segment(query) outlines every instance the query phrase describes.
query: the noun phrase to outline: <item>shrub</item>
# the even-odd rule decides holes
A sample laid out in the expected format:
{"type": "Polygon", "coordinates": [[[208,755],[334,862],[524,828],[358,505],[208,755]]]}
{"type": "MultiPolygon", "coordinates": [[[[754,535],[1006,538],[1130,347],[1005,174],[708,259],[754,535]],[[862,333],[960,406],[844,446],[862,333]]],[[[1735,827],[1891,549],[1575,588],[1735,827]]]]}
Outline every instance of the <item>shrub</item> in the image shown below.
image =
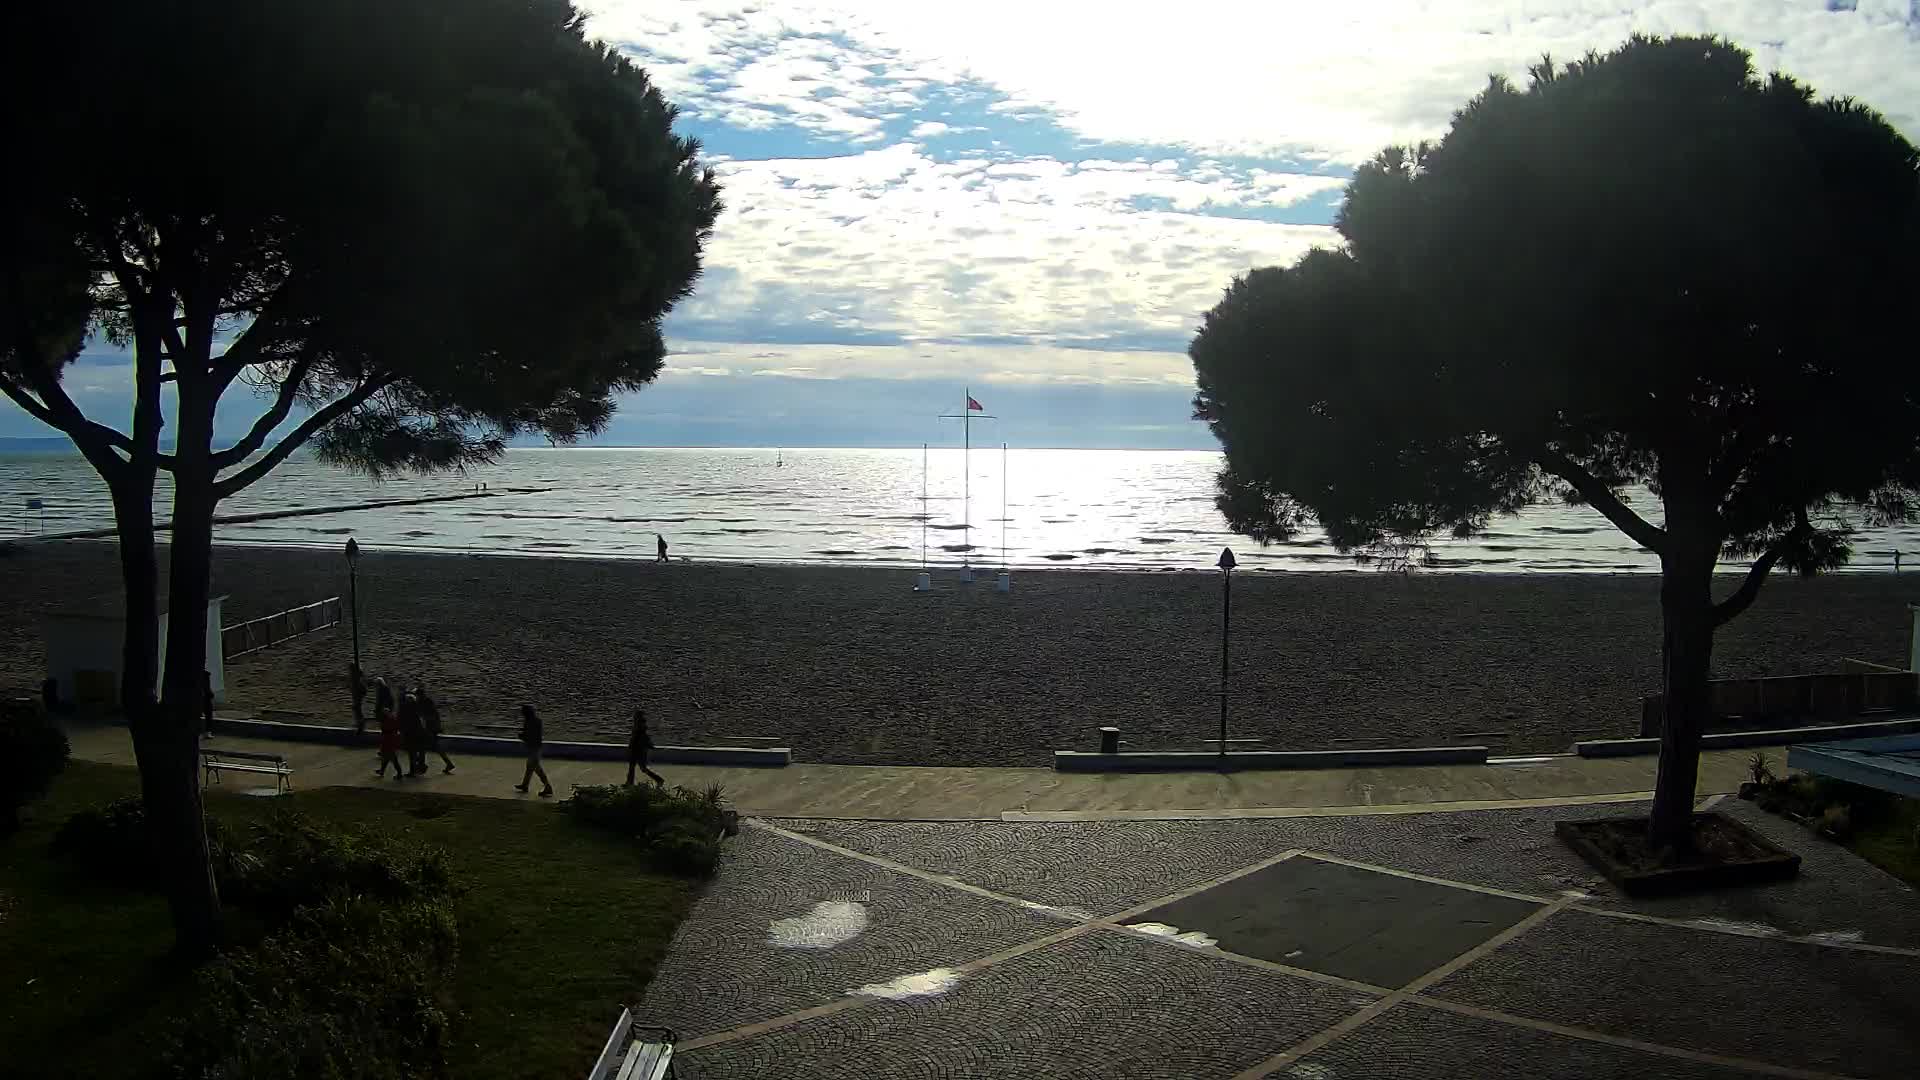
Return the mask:
{"type": "MultiPolygon", "coordinates": [[[[141,796],[127,796],[106,804],[73,812],[54,834],[50,850],[93,878],[127,884],[146,882],[158,887],[163,855],[152,838],[141,796]]],[[[223,883],[242,872],[252,857],[238,848],[221,822],[209,815],[205,820],[209,847],[217,879],[223,883]]]]}
{"type": "Polygon", "coordinates": [[[665,867],[683,873],[703,875],[711,874],[717,862],[720,833],[729,827],[730,812],[723,806],[724,792],[717,784],[700,793],[681,787],[592,785],[575,787],[571,795],[561,803],[563,810],[583,823],[632,838],[651,851],[665,867]]]}
{"type": "Polygon", "coordinates": [[[295,810],[279,810],[251,829],[244,849],[248,859],[219,882],[224,895],[239,903],[273,916],[283,916],[300,907],[343,897],[363,896],[390,902],[434,900],[450,896],[455,891],[444,851],[437,848],[401,845],[367,833],[334,831],[316,826],[295,810]]]}
{"type": "Polygon", "coordinates": [[[1825,807],[1820,814],[1818,821],[1818,827],[1821,832],[1837,840],[1844,841],[1853,834],[1853,821],[1851,807],[1844,805],[1836,804],[1825,807]]]}
{"type": "Polygon", "coordinates": [[[195,1006],[171,1033],[166,1057],[175,1075],[210,1080],[289,1080],[293,1078],[402,1078],[444,1075],[458,934],[447,900],[389,903],[357,896],[299,909],[283,929],[250,948],[224,954],[199,973],[195,1006]]]}
{"type": "Polygon", "coordinates": [[[1751,782],[1762,786],[1774,783],[1777,779],[1771,768],[1768,757],[1763,753],[1756,751],[1749,760],[1748,767],[1751,782]]]}
{"type": "Polygon", "coordinates": [[[45,793],[55,777],[65,769],[70,755],[70,747],[64,732],[51,720],[32,707],[9,704],[0,713],[0,835],[10,834],[18,829],[19,810],[45,793]]]}

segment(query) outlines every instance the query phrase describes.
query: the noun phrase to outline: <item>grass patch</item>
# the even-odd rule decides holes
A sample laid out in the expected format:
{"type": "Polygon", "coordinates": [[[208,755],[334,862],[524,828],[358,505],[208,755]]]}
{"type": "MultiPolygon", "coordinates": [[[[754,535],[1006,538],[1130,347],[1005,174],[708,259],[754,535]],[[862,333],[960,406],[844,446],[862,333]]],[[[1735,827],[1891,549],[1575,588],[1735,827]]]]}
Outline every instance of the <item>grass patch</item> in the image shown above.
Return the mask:
{"type": "Polygon", "coordinates": [[[1901,799],[1895,812],[1890,818],[1859,828],[1848,843],[1855,852],[1894,876],[1920,887],[1920,800],[1901,799]]]}
{"type": "MultiPolygon", "coordinates": [[[[699,887],[695,880],[662,871],[627,839],[583,828],[548,806],[478,798],[351,788],[325,788],[297,793],[288,800],[315,823],[376,828],[400,841],[443,847],[463,892],[454,903],[460,938],[448,1072],[460,1078],[570,1078],[583,1076],[623,1005],[638,999],[699,887]]],[[[51,835],[68,814],[139,790],[132,768],[75,761],[44,799],[26,810],[22,832],[0,845],[0,1046],[8,1047],[8,1075],[45,1078],[135,1074],[154,1067],[147,1052],[193,987],[193,975],[168,963],[171,931],[163,899],[84,878],[47,853],[51,835]]],[[[264,817],[273,801],[217,792],[209,794],[209,810],[236,830],[264,817]]]]}

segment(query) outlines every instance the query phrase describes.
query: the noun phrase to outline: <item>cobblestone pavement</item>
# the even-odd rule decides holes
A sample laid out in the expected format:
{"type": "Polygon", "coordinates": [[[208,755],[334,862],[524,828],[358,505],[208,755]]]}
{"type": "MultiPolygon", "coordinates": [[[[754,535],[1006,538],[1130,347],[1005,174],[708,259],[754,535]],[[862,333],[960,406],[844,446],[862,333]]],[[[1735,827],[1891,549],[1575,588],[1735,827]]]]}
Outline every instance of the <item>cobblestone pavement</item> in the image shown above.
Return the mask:
{"type": "Polygon", "coordinates": [[[636,1014],[679,1029],[681,1074],[691,1080],[756,1077],[1200,1078],[1317,1080],[1483,1076],[1665,1078],[1911,1076],[1920,1030],[1920,895],[1842,850],[1738,802],[1720,806],[1804,856],[1802,876],[1792,883],[1651,902],[1617,896],[1552,838],[1553,819],[1639,813],[1639,806],[1553,808],[1379,817],[1077,824],[756,822],[730,848],[717,879],[684,926],[636,1014]],[[1416,937],[1449,918],[1446,947],[1422,941],[1419,964],[1355,963],[1416,937]],[[1503,910],[1477,931],[1453,898],[1475,894],[1503,910]],[[1371,909],[1364,882],[1410,878],[1437,886],[1378,891],[1398,898],[1371,909]],[[1184,927],[1151,922],[1177,913],[1214,924],[1184,927]],[[1358,865],[1371,875],[1315,872],[1358,865]]]}

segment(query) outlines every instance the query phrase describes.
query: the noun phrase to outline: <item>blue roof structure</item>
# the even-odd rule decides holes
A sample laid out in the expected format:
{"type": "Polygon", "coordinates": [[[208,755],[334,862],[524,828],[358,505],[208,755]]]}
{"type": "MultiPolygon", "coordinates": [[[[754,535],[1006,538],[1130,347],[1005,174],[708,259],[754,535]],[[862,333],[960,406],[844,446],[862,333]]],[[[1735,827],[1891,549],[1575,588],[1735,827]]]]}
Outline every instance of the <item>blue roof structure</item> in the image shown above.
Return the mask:
{"type": "Polygon", "coordinates": [[[1791,746],[1788,752],[1789,767],[1909,797],[1920,797],[1920,735],[1899,735],[1791,746]]]}

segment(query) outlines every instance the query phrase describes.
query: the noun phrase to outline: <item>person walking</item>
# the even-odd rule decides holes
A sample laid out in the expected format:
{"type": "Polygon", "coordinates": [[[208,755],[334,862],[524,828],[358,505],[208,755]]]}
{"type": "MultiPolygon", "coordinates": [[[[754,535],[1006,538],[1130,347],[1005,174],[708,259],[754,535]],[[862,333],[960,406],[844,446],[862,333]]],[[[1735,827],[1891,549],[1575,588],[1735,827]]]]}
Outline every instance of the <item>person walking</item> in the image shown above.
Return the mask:
{"type": "Polygon", "coordinates": [[[669,562],[668,547],[668,543],[664,538],[663,534],[656,533],[657,551],[656,562],[669,562]]]}
{"type": "Polygon", "coordinates": [[[367,720],[364,710],[365,699],[368,692],[368,685],[361,668],[357,663],[349,662],[349,675],[355,731],[356,735],[364,733],[367,720]]]}
{"type": "Polygon", "coordinates": [[[646,717],[643,709],[635,708],[628,747],[628,765],[626,786],[634,785],[636,769],[651,779],[656,785],[664,786],[664,779],[650,769],[650,752],[654,745],[647,728],[646,717]]]}
{"type": "Polygon", "coordinates": [[[386,767],[390,763],[393,767],[395,780],[401,780],[405,774],[398,755],[402,744],[400,729],[392,690],[382,676],[374,680],[375,700],[375,712],[380,731],[379,748],[379,767],[376,771],[376,777],[384,776],[386,767]]]}
{"type": "Polygon", "coordinates": [[[526,749],[526,764],[522,782],[514,787],[522,793],[529,791],[531,777],[538,775],[543,783],[543,790],[539,793],[543,798],[553,795],[552,785],[542,766],[541,756],[544,739],[543,723],[531,704],[523,704],[520,738],[526,749]]]}
{"type": "Polygon", "coordinates": [[[427,770],[426,759],[426,739],[417,699],[411,691],[401,693],[398,718],[403,745],[408,755],[408,776],[422,776],[427,770]]]}
{"type": "MultiPolygon", "coordinates": [[[[437,705],[423,686],[416,686],[414,691],[425,736],[425,749],[437,754],[443,762],[443,774],[451,774],[455,769],[455,765],[444,751],[441,741],[442,730],[441,719],[437,705]]],[[[421,760],[424,766],[424,753],[421,760]]]]}

